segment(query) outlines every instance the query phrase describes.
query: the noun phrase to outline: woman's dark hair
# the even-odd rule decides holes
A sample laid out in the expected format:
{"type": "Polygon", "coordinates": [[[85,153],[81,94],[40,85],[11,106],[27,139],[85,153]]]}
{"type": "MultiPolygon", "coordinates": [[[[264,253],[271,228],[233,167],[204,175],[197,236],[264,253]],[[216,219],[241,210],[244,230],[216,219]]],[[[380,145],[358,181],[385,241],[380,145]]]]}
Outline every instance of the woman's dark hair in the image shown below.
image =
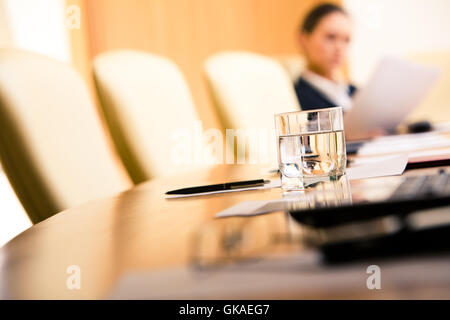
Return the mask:
{"type": "Polygon", "coordinates": [[[329,3],[325,3],[317,6],[310,11],[306,16],[301,26],[301,31],[307,33],[312,33],[321,20],[326,16],[332,13],[338,12],[343,14],[347,16],[347,12],[341,7],[337,5],[329,3]]]}

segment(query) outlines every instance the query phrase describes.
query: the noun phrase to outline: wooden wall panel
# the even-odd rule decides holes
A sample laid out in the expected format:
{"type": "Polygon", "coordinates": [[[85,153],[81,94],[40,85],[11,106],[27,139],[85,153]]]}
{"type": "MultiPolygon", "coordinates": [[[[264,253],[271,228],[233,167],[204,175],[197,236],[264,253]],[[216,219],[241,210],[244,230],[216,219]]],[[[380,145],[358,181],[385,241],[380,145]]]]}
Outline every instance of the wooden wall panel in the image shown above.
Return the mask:
{"type": "Polygon", "coordinates": [[[80,29],[71,29],[68,31],[69,33],[71,44],[72,64],[80,73],[87,81],[91,89],[93,88],[93,83],[91,65],[91,54],[89,36],[90,38],[89,30],[87,10],[87,6],[88,0],[65,0],[66,4],[66,9],[74,5],[80,8],[81,17],[80,25],[80,29]]]}
{"type": "Polygon", "coordinates": [[[297,52],[296,31],[301,17],[314,5],[320,2],[316,0],[88,0],[87,11],[89,26],[89,45],[91,57],[108,50],[123,48],[134,48],[168,56],[178,64],[186,76],[205,128],[219,125],[211,106],[202,75],[202,62],[211,54],[224,50],[248,50],[270,55],[277,54],[292,54],[297,52]]]}
{"type": "Polygon", "coordinates": [[[7,47],[11,46],[13,41],[12,38],[12,33],[10,29],[9,23],[6,11],[5,2],[4,0],[0,0],[0,47],[7,47]]]}

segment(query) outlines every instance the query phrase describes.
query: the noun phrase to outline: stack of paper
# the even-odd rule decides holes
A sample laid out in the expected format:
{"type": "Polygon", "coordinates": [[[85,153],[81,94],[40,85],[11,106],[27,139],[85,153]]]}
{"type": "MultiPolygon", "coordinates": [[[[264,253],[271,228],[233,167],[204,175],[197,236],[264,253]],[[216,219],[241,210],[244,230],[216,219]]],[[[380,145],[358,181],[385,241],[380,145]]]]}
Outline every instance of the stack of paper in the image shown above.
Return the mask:
{"type": "Polygon", "coordinates": [[[369,156],[387,154],[409,153],[422,151],[426,149],[432,149],[450,147],[450,139],[440,134],[433,132],[428,133],[414,134],[399,135],[380,137],[363,145],[358,152],[358,156],[369,156]]]}

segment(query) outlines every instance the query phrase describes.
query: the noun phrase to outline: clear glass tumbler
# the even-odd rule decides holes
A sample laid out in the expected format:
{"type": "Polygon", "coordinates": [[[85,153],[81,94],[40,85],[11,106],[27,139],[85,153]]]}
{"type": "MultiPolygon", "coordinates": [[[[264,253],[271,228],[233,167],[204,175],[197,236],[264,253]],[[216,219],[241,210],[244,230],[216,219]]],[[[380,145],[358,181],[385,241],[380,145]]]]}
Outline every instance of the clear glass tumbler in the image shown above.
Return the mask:
{"type": "Polygon", "coordinates": [[[275,115],[275,121],[278,143],[278,159],[282,182],[282,188],[285,190],[301,190],[313,183],[320,181],[332,180],[336,179],[345,173],[346,163],[347,162],[342,107],[329,108],[285,113],[275,115]]]}

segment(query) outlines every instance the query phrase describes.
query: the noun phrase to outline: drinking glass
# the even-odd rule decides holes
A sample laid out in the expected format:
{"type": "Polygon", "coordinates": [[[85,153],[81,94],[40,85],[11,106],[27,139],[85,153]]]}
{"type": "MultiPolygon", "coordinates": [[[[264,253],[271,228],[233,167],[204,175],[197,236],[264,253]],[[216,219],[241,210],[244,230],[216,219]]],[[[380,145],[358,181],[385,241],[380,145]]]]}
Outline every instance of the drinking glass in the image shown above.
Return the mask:
{"type": "Polygon", "coordinates": [[[279,169],[281,174],[282,186],[283,190],[301,190],[311,184],[319,181],[334,180],[344,174],[347,160],[346,153],[345,139],[342,107],[329,108],[294,112],[283,113],[275,115],[275,121],[278,143],[278,155],[279,169]]]}

